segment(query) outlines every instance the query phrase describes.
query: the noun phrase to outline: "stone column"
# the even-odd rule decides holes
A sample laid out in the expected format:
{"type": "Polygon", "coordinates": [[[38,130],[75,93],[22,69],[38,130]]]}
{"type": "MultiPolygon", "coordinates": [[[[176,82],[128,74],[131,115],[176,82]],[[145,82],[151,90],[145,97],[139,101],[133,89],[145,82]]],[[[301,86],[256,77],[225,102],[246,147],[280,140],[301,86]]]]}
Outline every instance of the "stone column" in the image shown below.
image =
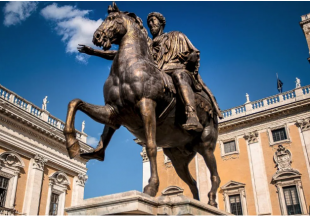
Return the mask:
{"type": "Polygon", "coordinates": [[[258,215],[271,214],[272,212],[271,206],[270,195],[268,186],[268,182],[266,173],[264,160],[262,148],[260,142],[258,138],[259,135],[257,131],[254,131],[244,135],[244,137],[247,141],[248,145],[248,149],[249,161],[251,173],[253,189],[255,199],[256,209],[258,215]]]}
{"type": "Polygon", "coordinates": [[[304,153],[307,167],[309,176],[310,179],[310,118],[308,118],[306,119],[298,120],[296,123],[296,124],[299,128],[300,135],[301,141],[303,148],[304,153]]]}
{"type": "Polygon", "coordinates": [[[148,181],[151,175],[150,166],[149,158],[147,156],[146,150],[144,146],[142,149],[142,152],[139,154],[142,156],[143,160],[143,188],[141,189],[145,189],[144,188],[148,183],[148,181]]]}
{"type": "Polygon", "coordinates": [[[85,184],[88,178],[89,177],[85,174],[80,173],[80,174],[77,175],[79,176],[75,176],[74,179],[73,185],[72,200],[71,206],[73,206],[81,204],[84,198],[84,192],[85,184]]]}
{"type": "Polygon", "coordinates": [[[47,161],[43,156],[37,154],[34,158],[31,159],[29,167],[28,176],[25,195],[23,209],[23,213],[27,215],[38,215],[38,211],[40,199],[42,182],[43,178],[44,166],[47,161]]]}

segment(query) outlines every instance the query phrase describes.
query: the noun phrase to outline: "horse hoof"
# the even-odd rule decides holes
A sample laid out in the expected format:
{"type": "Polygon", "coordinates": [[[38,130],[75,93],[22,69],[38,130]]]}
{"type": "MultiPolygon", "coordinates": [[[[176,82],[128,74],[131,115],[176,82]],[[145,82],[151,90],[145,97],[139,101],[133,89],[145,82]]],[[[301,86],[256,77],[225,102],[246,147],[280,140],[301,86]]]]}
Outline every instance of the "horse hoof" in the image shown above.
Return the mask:
{"type": "Polygon", "coordinates": [[[89,152],[91,153],[86,153],[80,154],[81,157],[88,160],[92,159],[96,159],[100,161],[104,161],[105,156],[103,155],[105,154],[98,154],[98,152],[89,152]]]}
{"type": "Polygon", "coordinates": [[[214,201],[210,201],[209,200],[208,205],[210,205],[217,208],[217,203],[214,201]]]}
{"type": "Polygon", "coordinates": [[[80,153],[80,147],[78,141],[79,140],[75,140],[73,144],[69,145],[69,147],[67,147],[67,149],[70,159],[74,158],[74,157],[80,153]]]}
{"type": "Polygon", "coordinates": [[[150,195],[151,197],[155,197],[157,193],[157,190],[150,186],[148,184],[144,189],[143,193],[150,195]]]}

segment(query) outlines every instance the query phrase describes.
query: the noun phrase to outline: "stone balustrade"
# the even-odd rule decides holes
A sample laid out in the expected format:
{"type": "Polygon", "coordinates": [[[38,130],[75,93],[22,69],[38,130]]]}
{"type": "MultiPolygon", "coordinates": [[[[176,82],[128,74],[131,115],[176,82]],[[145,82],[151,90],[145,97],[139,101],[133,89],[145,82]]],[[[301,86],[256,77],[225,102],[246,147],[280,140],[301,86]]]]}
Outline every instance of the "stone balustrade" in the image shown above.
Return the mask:
{"type": "Polygon", "coordinates": [[[261,99],[251,102],[246,103],[243,105],[222,111],[223,116],[224,118],[219,121],[220,123],[226,121],[255,113],[276,107],[282,106],[283,105],[310,98],[310,85],[309,85],[298,88],[285,92],[275,95],[261,99]]]}
{"type": "MultiPolygon", "coordinates": [[[[50,114],[48,111],[42,109],[23,98],[1,85],[0,86],[0,97],[6,101],[22,109],[36,117],[46,122],[52,126],[60,130],[63,130],[65,123],[59,119],[50,114]]],[[[83,142],[86,143],[87,138],[86,134],[76,130],[76,137],[83,142]]]]}

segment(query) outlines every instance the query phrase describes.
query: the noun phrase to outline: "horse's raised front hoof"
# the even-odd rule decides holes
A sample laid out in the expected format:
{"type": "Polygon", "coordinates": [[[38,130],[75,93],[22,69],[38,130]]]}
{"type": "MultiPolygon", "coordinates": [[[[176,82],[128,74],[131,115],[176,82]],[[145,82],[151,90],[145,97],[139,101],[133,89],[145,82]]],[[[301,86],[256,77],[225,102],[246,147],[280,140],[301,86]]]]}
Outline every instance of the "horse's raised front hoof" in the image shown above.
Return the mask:
{"type": "Polygon", "coordinates": [[[67,147],[67,149],[69,156],[71,159],[78,155],[80,152],[80,148],[78,140],[76,140],[72,143],[74,144],[68,145],[70,147],[67,147]]]}
{"type": "Polygon", "coordinates": [[[149,185],[145,186],[144,189],[143,193],[145,193],[153,197],[155,197],[157,193],[158,189],[158,186],[157,189],[154,185],[153,187],[149,185]]]}
{"type": "Polygon", "coordinates": [[[80,154],[81,157],[88,160],[92,159],[96,159],[100,161],[104,161],[105,155],[104,153],[96,152],[89,152],[91,153],[86,153],[80,154]]]}

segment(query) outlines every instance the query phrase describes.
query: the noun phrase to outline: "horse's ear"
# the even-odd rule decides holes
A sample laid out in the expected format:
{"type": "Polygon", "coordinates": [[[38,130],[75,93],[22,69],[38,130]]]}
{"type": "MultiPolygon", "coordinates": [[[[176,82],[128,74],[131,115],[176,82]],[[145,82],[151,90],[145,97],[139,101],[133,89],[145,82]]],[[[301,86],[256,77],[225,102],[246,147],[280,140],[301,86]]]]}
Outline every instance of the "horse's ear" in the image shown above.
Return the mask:
{"type": "Polygon", "coordinates": [[[113,5],[114,12],[120,12],[120,11],[115,2],[114,1],[112,5],[113,5]]]}
{"type": "Polygon", "coordinates": [[[115,2],[113,2],[111,7],[111,5],[108,6],[108,13],[115,12],[120,12],[120,11],[117,6],[115,2]]]}

